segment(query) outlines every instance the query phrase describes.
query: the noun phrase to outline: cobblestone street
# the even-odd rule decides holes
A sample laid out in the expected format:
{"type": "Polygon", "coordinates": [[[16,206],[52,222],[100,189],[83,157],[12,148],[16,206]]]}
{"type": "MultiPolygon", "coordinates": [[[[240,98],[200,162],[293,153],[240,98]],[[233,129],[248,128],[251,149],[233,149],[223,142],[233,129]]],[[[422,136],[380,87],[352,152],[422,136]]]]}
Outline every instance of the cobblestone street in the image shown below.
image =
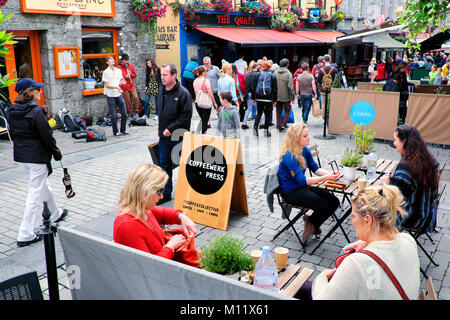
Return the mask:
{"type": "MultiPolygon", "coordinates": [[[[152,161],[147,146],[157,140],[157,126],[155,120],[148,120],[149,126],[129,128],[130,136],[112,137],[111,127],[105,127],[108,141],[87,143],[83,140],[72,139],[70,133],[55,131],[54,135],[62,152],[64,166],[68,167],[76,197],[70,199],[66,198],[61,180],[63,175],[59,162],[53,162],[53,174],[48,178],[59,206],[69,210],[69,215],[61,225],[80,230],[112,240],[112,227],[121,188],[129,172],[138,165],[152,161]]],[[[276,163],[284,134],[271,127],[272,137],[254,137],[251,130],[241,130],[241,134],[249,215],[231,213],[227,232],[244,239],[247,250],[260,249],[265,245],[272,247],[283,246],[289,248],[289,263],[295,263],[315,270],[311,280],[325,268],[333,267],[335,258],[347,242],[339,229],[313,254],[309,254],[320,240],[316,239],[309,241],[305,252],[290,228],[271,243],[272,238],[287,222],[281,218],[281,210],[277,203],[273,214],[269,210],[263,190],[264,179],[268,168],[276,163]]],[[[23,248],[16,247],[16,239],[23,213],[27,191],[27,180],[13,160],[11,143],[5,140],[0,141],[0,282],[31,270],[37,270],[44,295],[48,300],[44,248],[42,242],[23,248]]],[[[432,235],[435,244],[422,240],[425,247],[440,265],[436,267],[430,264],[427,258],[419,251],[421,266],[432,278],[440,299],[450,299],[450,226],[449,222],[450,202],[450,192],[448,187],[441,200],[438,211],[437,232],[432,235]]],[[[328,161],[339,160],[347,146],[354,147],[354,140],[346,136],[338,136],[333,140],[321,140],[313,137],[323,135],[322,118],[314,118],[310,115],[311,145],[318,144],[322,166],[329,169],[328,161]]],[[[64,258],[58,237],[56,237],[58,267],[61,299],[71,299],[65,272],[64,258]]],[[[440,182],[449,184],[450,178],[450,148],[431,146],[432,151],[439,162],[448,161],[440,182]]],[[[399,155],[388,141],[376,141],[375,149],[379,158],[399,160],[399,155]]],[[[197,246],[202,247],[214,236],[225,232],[198,224],[199,234],[196,239],[197,246]]],[[[343,225],[351,240],[355,240],[355,233],[349,217],[343,225]]],[[[333,222],[330,218],[322,227],[324,235],[330,229],[333,222]]],[[[217,117],[213,114],[209,134],[214,134],[217,117]]],[[[199,119],[195,110],[191,128],[196,129],[199,119]]],[[[303,224],[301,219],[294,225],[301,235],[303,224]]],[[[295,120],[301,119],[299,108],[295,107],[295,120]]],[[[178,168],[174,172],[174,184],[175,188],[178,168]]],[[[423,289],[426,282],[421,277],[423,289]]],[[[172,206],[173,200],[165,205],[172,206]]]]}

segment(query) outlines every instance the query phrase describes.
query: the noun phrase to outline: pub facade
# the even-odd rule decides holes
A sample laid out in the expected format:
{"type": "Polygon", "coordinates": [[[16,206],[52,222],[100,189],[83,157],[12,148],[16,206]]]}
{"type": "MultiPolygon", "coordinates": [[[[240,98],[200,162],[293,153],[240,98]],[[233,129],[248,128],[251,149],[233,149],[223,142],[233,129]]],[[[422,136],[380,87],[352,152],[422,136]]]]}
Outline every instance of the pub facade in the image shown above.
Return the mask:
{"type": "MultiPolygon", "coordinates": [[[[138,75],[136,82],[137,88],[145,88],[145,59],[155,57],[155,47],[149,36],[138,32],[137,18],[129,10],[129,0],[10,0],[1,9],[4,15],[13,14],[11,18],[1,25],[2,30],[13,32],[16,43],[8,47],[10,52],[0,63],[3,65],[0,70],[2,75],[8,74],[15,78],[29,77],[46,84],[42,97],[41,104],[45,104],[53,115],[63,108],[77,115],[91,115],[96,116],[105,115],[108,111],[106,100],[103,94],[102,71],[107,67],[103,60],[107,56],[113,56],[118,64],[121,53],[127,53],[130,57],[130,61],[135,67],[138,75]]],[[[16,95],[13,84],[5,93],[12,102],[16,95]]],[[[139,93],[143,99],[143,92],[139,93]]]]}

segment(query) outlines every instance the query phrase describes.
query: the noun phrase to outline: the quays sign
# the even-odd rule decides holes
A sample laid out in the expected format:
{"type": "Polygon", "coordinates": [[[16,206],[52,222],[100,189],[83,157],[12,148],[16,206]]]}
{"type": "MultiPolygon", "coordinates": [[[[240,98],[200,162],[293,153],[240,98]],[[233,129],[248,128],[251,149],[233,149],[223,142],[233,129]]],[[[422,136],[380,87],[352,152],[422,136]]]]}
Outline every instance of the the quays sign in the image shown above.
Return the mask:
{"type": "Polygon", "coordinates": [[[114,0],[20,0],[21,7],[21,11],[27,13],[55,14],[68,15],[76,14],[90,16],[115,17],[115,7],[114,0]]]}

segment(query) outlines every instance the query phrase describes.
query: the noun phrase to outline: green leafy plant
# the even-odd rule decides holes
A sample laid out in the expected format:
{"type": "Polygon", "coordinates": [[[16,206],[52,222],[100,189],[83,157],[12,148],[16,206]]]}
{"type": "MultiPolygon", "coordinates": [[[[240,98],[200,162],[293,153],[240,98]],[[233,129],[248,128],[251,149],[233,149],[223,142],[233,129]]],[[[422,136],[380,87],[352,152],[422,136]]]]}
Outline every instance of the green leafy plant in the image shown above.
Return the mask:
{"type": "Polygon", "coordinates": [[[271,28],[276,30],[283,31],[291,31],[298,30],[301,26],[302,25],[299,19],[298,15],[291,11],[284,10],[279,12],[278,12],[272,16],[270,23],[271,28]]]}
{"type": "Polygon", "coordinates": [[[372,149],[373,149],[374,145],[374,140],[376,133],[370,127],[367,131],[362,129],[362,125],[355,125],[353,132],[353,135],[355,139],[356,149],[359,153],[364,154],[369,154],[372,149]]]}
{"type": "Polygon", "coordinates": [[[157,32],[157,19],[166,16],[167,5],[165,5],[159,0],[131,0],[129,6],[130,4],[130,9],[134,15],[138,17],[139,28],[139,32],[145,32],[149,34],[154,38],[157,32]]]}
{"type": "Polygon", "coordinates": [[[363,155],[360,153],[355,149],[351,149],[347,147],[344,153],[344,156],[342,157],[340,162],[342,166],[349,167],[355,167],[363,163],[362,162],[363,155]]]}
{"type": "Polygon", "coordinates": [[[200,264],[201,267],[208,271],[225,275],[228,275],[236,273],[242,270],[251,271],[254,267],[254,263],[249,253],[244,251],[244,244],[242,240],[234,237],[230,234],[224,234],[226,235],[218,236],[211,240],[208,246],[201,248],[202,252],[199,258],[200,264]]]}
{"type": "Polygon", "coordinates": [[[446,21],[450,15],[450,11],[448,9],[448,1],[442,0],[407,0],[404,6],[404,9],[401,16],[398,20],[399,24],[406,26],[408,32],[407,37],[408,39],[406,44],[410,51],[420,49],[420,44],[417,43],[416,36],[421,33],[427,31],[428,28],[439,28],[443,31],[450,29],[450,27],[446,22],[446,21]]]}
{"type": "MultiPolygon", "coordinates": [[[[13,40],[13,33],[8,33],[4,30],[3,30],[1,31],[0,32],[0,57],[4,57],[8,54],[10,53],[8,48],[7,45],[11,45],[16,43],[18,42],[13,40]]],[[[8,74],[0,76],[0,88],[7,87],[14,83],[17,79],[9,79],[10,76],[11,75],[8,74]]],[[[2,11],[0,11],[0,25],[4,22],[11,18],[13,14],[7,15],[9,16],[4,16],[2,11]]],[[[0,94],[1,97],[6,100],[4,96],[0,94]]],[[[0,66],[2,66],[1,63],[0,66]]]]}

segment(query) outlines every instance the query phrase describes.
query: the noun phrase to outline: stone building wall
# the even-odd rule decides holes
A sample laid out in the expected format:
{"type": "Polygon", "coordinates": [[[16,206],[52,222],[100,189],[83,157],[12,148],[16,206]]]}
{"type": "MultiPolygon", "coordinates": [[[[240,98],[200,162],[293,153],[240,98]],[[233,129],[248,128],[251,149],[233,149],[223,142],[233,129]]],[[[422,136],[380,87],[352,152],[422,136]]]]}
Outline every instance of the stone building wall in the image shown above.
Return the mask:
{"type": "Polygon", "coordinates": [[[115,0],[115,17],[98,17],[74,15],[33,14],[21,12],[20,1],[16,0],[10,0],[2,10],[5,15],[13,13],[12,18],[1,25],[1,30],[38,30],[41,53],[41,61],[43,78],[45,85],[45,102],[53,114],[63,107],[77,115],[89,114],[96,116],[105,115],[108,111],[106,99],[103,94],[88,96],[83,96],[82,92],[84,87],[83,77],[84,73],[81,63],[81,76],[77,78],[68,78],[60,79],[55,78],[53,46],[79,46],[82,55],[81,27],[98,27],[117,28],[118,34],[123,34],[122,38],[118,35],[119,49],[119,54],[126,53],[130,56],[130,63],[134,65],[137,73],[136,84],[142,99],[144,98],[143,90],[145,86],[145,58],[155,58],[155,45],[146,34],[138,34],[137,19],[132,14],[129,8],[129,0],[115,0]],[[122,52],[119,48],[124,47],[122,52]]]}

